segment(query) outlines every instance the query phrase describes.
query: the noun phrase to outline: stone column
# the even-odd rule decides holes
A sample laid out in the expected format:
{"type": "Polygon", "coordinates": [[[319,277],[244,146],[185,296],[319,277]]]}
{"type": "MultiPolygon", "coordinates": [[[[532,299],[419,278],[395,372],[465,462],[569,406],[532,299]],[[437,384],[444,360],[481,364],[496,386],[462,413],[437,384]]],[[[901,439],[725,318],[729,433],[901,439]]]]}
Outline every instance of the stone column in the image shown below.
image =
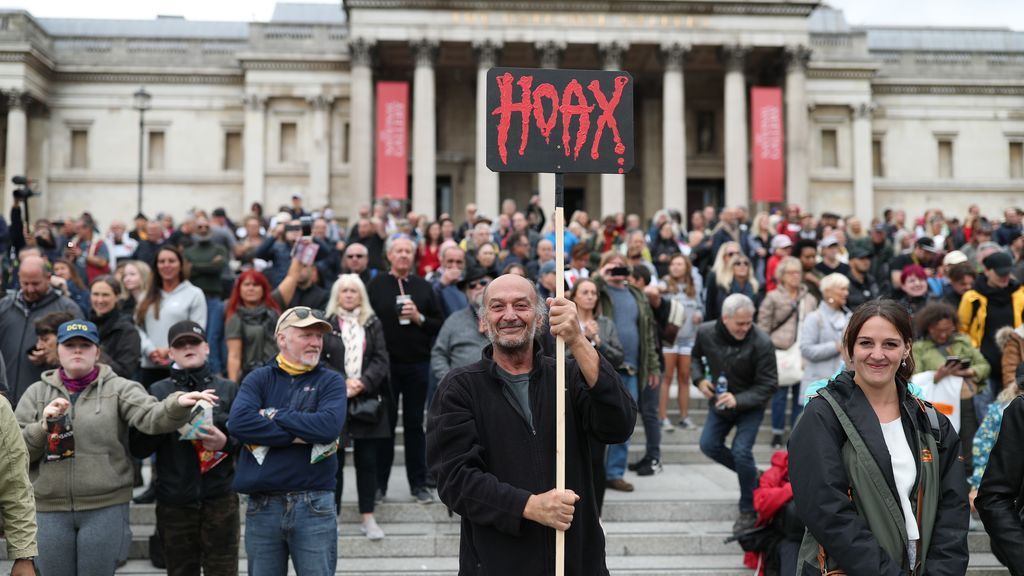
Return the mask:
{"type": "MultiPolygon", "coordinates": [[[[601,174],[600,213],[593,216],[596,217],[625,211],[625,175],[615,174],[601,174]]],[[[623,58],[628,49],[628,45],[620,42],[613,42],[597,46],[603,59],[604,69],[610,71],[621,70],[623,58]]]]}
{"type": "Polygon", "coordinates": [[[786,48],[785,106],[786,178],[786,199],[788,203],[796,203],[806,210],[808,207],[809,166],[808,161],[808,120],[806,102],[806,69],[811,50],[801,45],[786,48]]]}
{"type": "MultiPolygon", "coordinates": [[[[27,116],[26,109],[29,102],[28,93],[14,90],[5,92],[8,105],[5,169],[5,175],[8,183],[13,176],[28,176],[26,172],[27,162],[26,153],[28,144],[27,135],[27,116]]],[[[10,192],[0,194],[0,205],[6,215],[10,204],[10,192]]],[[[6,184],[0,188],[10,190],[11,184],[6,184]]]]}
{"type": "Polygon", "coordinates": [[[486,163],[487,121],[489,117],[486,101],[487,89],[487,71],[496,65],[499,57],[500,45],[489,40],[474,43],[473,47],[477,57],[478,68],[477,77],[476,122],[475,201],[480,212],[491,217],[496,217],[499,211],[500,193],[499,174],[488,169],[486,163]]]}
{"type": "MultiPolygon", "coordinates": [[[[555,197],[555,175],[548,173],[538,174],[538,188],[540,193],[542,209],[547,216],[546,226],[553,227],[551,216],[553,212],[555,197]]],[[[540,63],[542,68],[555,69],[559,67],[561,57],[566,47],[566,42],[546,41],[548,42],[538,42],[535,47],[539,54],[540,63]]]]}
{"type": "Polygon", "coordinates": [[[321,210],[330,203],[330,140],[328,116],[334,97],[322,94],[306,98],[312,113],[310,136],[310,150],[308,195],[306,203],[310,210],[321,210]]]}
{"type": "Polygon", "coordinates": [[[423,40],[413,42],[412,46],[415,56],[415,65],[413,89],[413,167],[412,210],[418,213],[426,215],[428,222],[436,219],[436,124],[434,63],[438,48],[437,41],[423,40]]]}
{"type": "Polygon", "coordinates": [[[725,46],[721,53],[726,72],[724,85],[725,115],[725,206],[747,206],[749,199],[748,157],[749,141],[747,131],[747,93],[744,72],[745,61],[750,48],[740,46],[725,46]]]}
{"type": "Polygon", "coordinates": [[[684,222],[688,226],[687,186],[685,100],[684,65],[689,47],[676,43],[661,47],[665,69],[663,73],[662,164],[662,195],[661,208],[679,207],[684,217],[684,222]]]}
{"type": "Polygon", "coordinates": [[[873,171],[872,162],[872,137],[871,118],[875,105],[870,102],[853,106],[853,150],[854,214],[864,222],[869,223],[874,214],[873,171]]]}
{"type": "Polygon", "coordinates": [[[373,55],[374,41],[360,38],[351,40],[349,48],[351,61],[350,131],[348,146],[350,193],[347,213],[354,223],[358,215],[359,206],[370,203],[373,197],[374,157],[375,140],[373,136],[374,116],[373,55]]]}
{"type": "MultiPolygon", "coordinates": [[[[254,202],[265,203],[264,185],[265,179],[265,147],[266,137],[265,130],[267,97],[259,94],[248,94],[243,99],[245,114],[243,149],[243,196],[244,200],[243,213],[247,213],[254,202]]],[[[270,208],[264,205],[265,210],[270,208]]]]}

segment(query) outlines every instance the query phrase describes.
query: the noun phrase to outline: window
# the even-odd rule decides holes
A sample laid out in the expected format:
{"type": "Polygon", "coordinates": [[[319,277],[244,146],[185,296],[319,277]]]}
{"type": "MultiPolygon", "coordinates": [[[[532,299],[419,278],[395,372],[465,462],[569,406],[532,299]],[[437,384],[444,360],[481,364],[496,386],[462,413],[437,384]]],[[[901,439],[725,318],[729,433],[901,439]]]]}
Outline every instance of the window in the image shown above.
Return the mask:
{"type": "Polygon", "coordinates": [[[75,169],[84,169],[88,168],[88,134],[87,130],[80,130],[76,129],[71,131],[71,141],[70,168],[75,169]]]}
{"type": "Polygon", "coordinates": [[[872,140],[872,164],[873,176],[877,178],[881,178],[885,176],[884,170],[882,141],[879,139],[872,140]]]}
{"type": "Polygon", "coordinates": [[[165,135],[163,131],[150,131],[148,134],[148,155],[147,168],[152,171],[159,171],[164,169],[165,147],[165,135]]]}
{"type": "Polygon", "coordinates": [[[952,140],[938,140],[938,177],[944,179],[952,179],[954,175],[953,168],[953,144],[952,140]]]}
{"type": "Polygon", "coordinates": [[[240,132],[225,132],[224,163],[224,170],[231,171],[243,170],[243,157],[242,136],[240,132]]]}
{"type": "Polygon", "coordinates": [[[297,124],[293,122],[280,123],[280,140],[279,161],[284,164],[287,163],[293,163],[297,161],[297,124]]]}
{"type": "Polygon", "coordinates": [[[825,129],[821,131],[821,166],[827,168],[838,168],[837,131],[834,129],[825,129]]]}
{"type": "Polygon", "coordinates": [[[1019,179],[1024,178],[1024,142],[1011,142],[1009,145],[1009,155],[1010,171],[1009,175],[1011,179],[1019,179]]]}
{"type": "Polygon", "coordinates": [[[715,115],[713,111],[698,111],[696,118],[697,123],[696,142],[697,155],[711,154],[715,154],[715,115]]]}

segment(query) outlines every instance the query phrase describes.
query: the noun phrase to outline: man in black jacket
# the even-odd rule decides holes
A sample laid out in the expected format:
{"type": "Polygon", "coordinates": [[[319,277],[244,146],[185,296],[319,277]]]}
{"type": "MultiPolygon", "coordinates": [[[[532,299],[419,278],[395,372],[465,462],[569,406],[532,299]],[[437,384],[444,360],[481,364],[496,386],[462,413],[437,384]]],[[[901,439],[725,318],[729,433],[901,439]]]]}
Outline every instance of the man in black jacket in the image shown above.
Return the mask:
{"type": "Polygon", "coordinates": [[[753,324],[754,304],[746,295],[732,294],[724,300],[720,319],[699,325],[693,350],[692,381],[711,402],[700,442],[700,450],[710,458],[737,473],[740,486],[739,517],[733,527],[734,533],[753,527],[757,518],[753,500],[757,469],[752,450],[767,405],[777,389],[777,369],[774,348],[768,335],[753,324]],[[735,426],[736,434],[729,449],[724,443],[726,437],[735,426]],[[716,385],[727,385],[727,391],[716,393],[716,385]]]}
{"type": "Polygon", "coordinates": [[[161,401],[175,391],[187,392],[213,389],[220,400],[212,409],[212,420],[188,431],[196,439],[183,441],[181,432],[152,436],[133,431],[131,445],[133,456],[141,458],[157,453],[156,473],[157,531],[163,547],[168,575],[200,574],[200,567],[207,576],[237,576],[238,568],[240,523],[238,495],[232,491],[235,457],[239,444],[227,436],[227,418],[237,392],[237,384],[212,374],[207,361],[209,350],[205,332],[196,322],[182,321],[172,326],[168,332],[169,354],[173,362],[170,378],[158,381],[151,386],[150,393],[161,401]]]}
{"type": "Polygon", "coordinates": [[[1021,456],[1024,439],[1024,399],[1019,397],[1006,406],[998,438],[991,452],[984,476],[974,503],[992,541],[991,546],[998,559],[1009,568],[1014,576],[1024,575],[1024,546],[1020,546],[1024,538],[1024,528],[1020,520],[1021,488],[1024,482],[1024,460],[1021,456]]]}
{"type": "Polygon", "coordinates": [[[401,395],[404,435],[406,472],[412,495],[418,503],[429,504],[435,499],[426,486],[429,482],[425,457],[425,442],[423,419],[428,391],[432,340],[440,330],[443,320],[441,310],[430,283],[412,273],[415,250],[413,241],[404,235],[390,238],[386,247],[386,255],[390,265],[390,273],[378,275],[368,287],[370,303],[382,323],[390,357],[390,368],[392,401],[389,406],[392,431],[392,440],[378,457],[378,490],[385,496],[394,457],[394,430],[397,423],[398,402],[401,395]]]}
{"type": "Polygon", "coordinates": [[[574,304],[564,299],[549,299],[551,333],[563,338],[574,359],[566,361],[565,443],[566,491],[555,490],[556,380],[554,358],[545,356],[537,338],[544,325],[545,307],[528,280],[509,273],[486,286],[481,313],[490,344],[479,362],[449,372],[440,385],[428,420],[428,455],[442,501],[461,517],[460,575],[517,576],[549,573],[554,563],[553,530],[565,531],[567,576],[607,576],[603,533],[599,523],[590,460],[590,443],[617,444],[628,438],[635,425],[637,407],[616,372],[581,333],[574,304]]]}

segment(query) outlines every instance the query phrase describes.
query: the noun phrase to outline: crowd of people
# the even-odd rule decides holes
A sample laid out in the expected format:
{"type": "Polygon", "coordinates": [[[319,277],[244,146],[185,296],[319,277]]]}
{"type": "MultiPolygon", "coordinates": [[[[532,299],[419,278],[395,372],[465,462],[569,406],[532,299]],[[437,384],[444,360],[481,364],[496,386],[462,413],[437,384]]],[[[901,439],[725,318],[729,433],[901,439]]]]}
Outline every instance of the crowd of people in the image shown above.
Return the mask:
{"type": "MultiPolygon", "coordinates": [[[[928,562],[928,573],[953,574],[966,565],[967,504],[980,512],[999,559],[1024,574],[1015,529],[1000,508],[1021,486],[1019,386],[1024,382],[1024,232],[1019,207],[988,217],[975,205],[962,220],[932,208],[916,221],[893,209],[871,222],[788,206],[751,215],[745,207],[705,208],[688,216],[666,208],[645,222],[637,214],[571,214],[564,233],[566,298],[557,300],[556,237],[536,197],[523,210],[507,199],[493,218],[469,204],[460,222],[446,213],[434,222],[385,200],[363,208],[349,227],[328,208],[308,211],[299,193],[272,215],[256,204],[238,221],[221,209],[191,211],[179,223],[168,213],[102,225],[91,215],[26,223],[16,201],[1,244],[6,297],[0,302],[0,379],[22,432],[35,500],[39,550],[27,541],[27,520],[8,522],[9,555],[35,557],[44,574],[109,574],[127,555],[129,502],[143,461],[155,454],[151,484],[134,501],[157,503],[157,545],[170,574],[236,574],[238,561],[240,493],[246,495],[245,545],[251,574],[284,574],[290,557],[300,574],[333,574],[346,445],[353,455],[361,530],[372,541],[386,537],[373,509],[388,498],[400,417],[409,498],[424,505],[440,500],[463,517],[462,564],[490,574],[515,573],[551,530],[572,530],[569,551],[592,559],[570,573],[606,574],[603,558],[582,551],[604,537],[599,524],[605,490],[642,491],[642,478],[662,472],[661,436],[699,427],[690,412],[691,390],[709,399],[699,447],[708,458],[736,472],[740,487],[736,535],[760,528],[786,513],[800,525],[776,546],[781,561],[815,574],[840,567],[850,573],[891,573],[928,562]],[[568,492],[553,491],[552,381],[555,336],[565,338],[569,361],[568,492]],[[767,410],[773,449],[791,449],[763,475],[753,451],[767,410]],[[907,517],[905,527],[863,509],[892,497],[907,517]],[[865,488],[876,471],[893,494],[837,494],[836,485],[865,488]],[[638,415],[645,431],[642,457],[630,461],[630,435],[638,415]],[[934,401],[928,391],[954,385],[955,401],[934,401]],[[74,431],[71,453],[58,447],[65,429],[74,431]],[[126,534],[119,546],[110,546],[110,534],[126,534]]],[[[4,504],[5,517],[24,512],[4,504]]]]}

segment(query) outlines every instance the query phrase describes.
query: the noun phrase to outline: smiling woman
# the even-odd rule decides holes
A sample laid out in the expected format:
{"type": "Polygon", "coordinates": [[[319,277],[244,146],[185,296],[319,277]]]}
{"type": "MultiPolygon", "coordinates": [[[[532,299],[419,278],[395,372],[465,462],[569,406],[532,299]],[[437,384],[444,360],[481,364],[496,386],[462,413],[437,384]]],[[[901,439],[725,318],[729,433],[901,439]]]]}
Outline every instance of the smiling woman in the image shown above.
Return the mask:
{"type": "Polygon", "coordinates": [[[841,346],[851,369],[836,376],[809,401],[789,441],[790,478],[798,514],[807,527],[800,553],[798,573],[808,575],[840,570],[850,574],[895,574],[917,569],[914,573],[963,574],[967,567],[967,512],[964,468],[959,462],[959,437],[948,420],[928,404],[912,396],[906,384],[915,367],[911,353],[912,333],[909,315],[897,301],[877,300],[862,305],[849,321],[841,346]],[[887,512],[894,509],[902,510],[902,522],[887,512]]]}

